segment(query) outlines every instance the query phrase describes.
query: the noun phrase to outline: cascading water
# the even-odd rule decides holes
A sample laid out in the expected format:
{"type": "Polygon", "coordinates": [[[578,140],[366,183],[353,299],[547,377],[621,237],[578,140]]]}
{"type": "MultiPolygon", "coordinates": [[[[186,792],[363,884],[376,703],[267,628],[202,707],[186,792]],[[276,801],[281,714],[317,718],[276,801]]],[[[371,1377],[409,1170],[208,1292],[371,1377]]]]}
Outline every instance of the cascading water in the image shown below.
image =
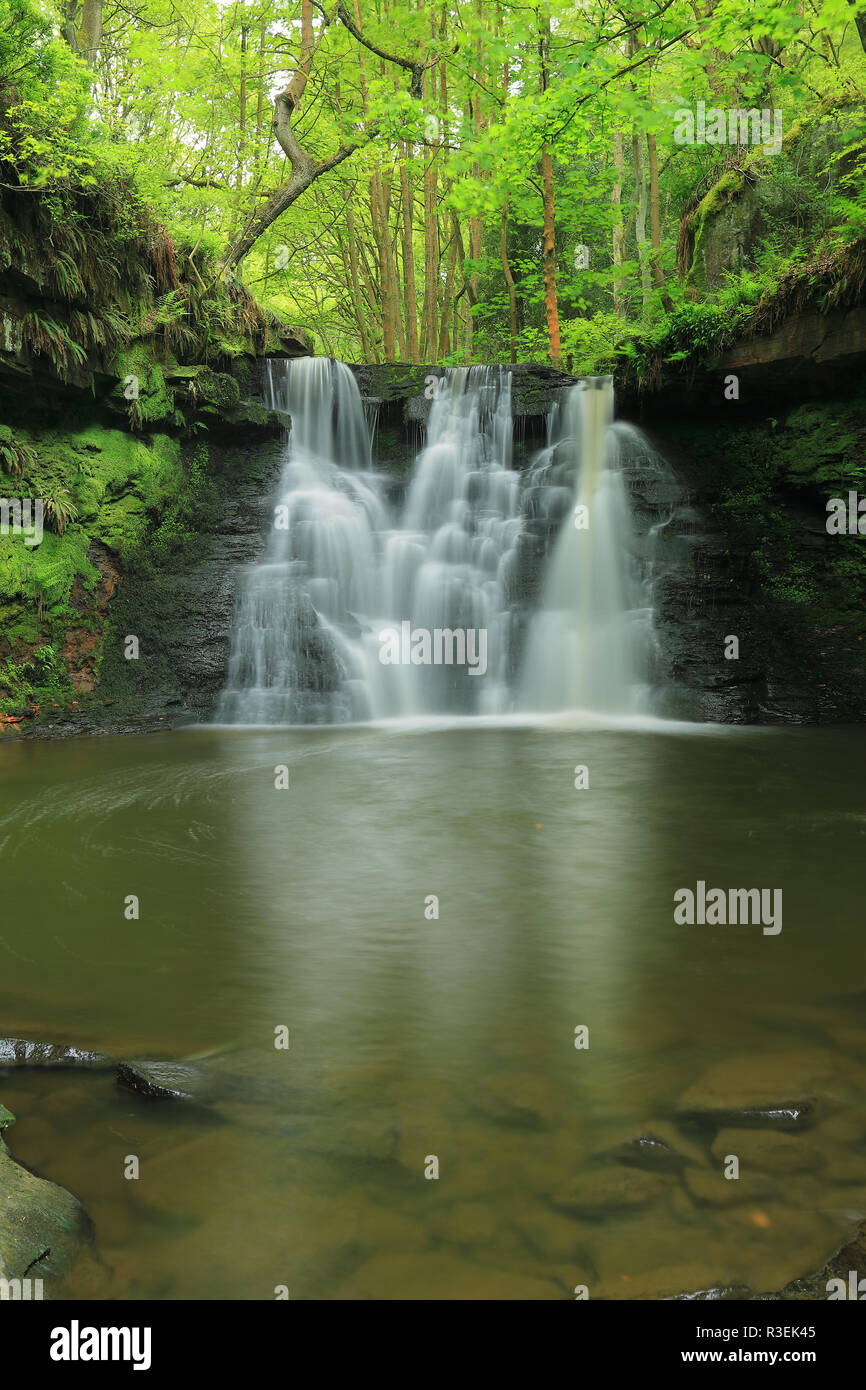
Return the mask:
{"type": "Polygon", "coordinates": [[[565,517],[549,563],[538,609],[530,620],[519,700],[521,708],[535,711],[584,710],[620,714],[644,712],[648,697],[646,679],[652,631],[649,555],[639,556],[626,480],[631,444],[641,436],[629,426],[614,426],[612,378],[596,378],[573,387],[551,422],[552,443],[535,464],[534,475],[565,467],[573,470],[573,503],[565,517]]]}
{"type": "Polygon", "coordinates": [[[648,568],[636,551],[624,472],[638,432],[612,424],[612,384],[607,378],[572,388],[552,414],[548,445],[524,474],[512,468],[511,374],[504,368],[482,367],[448,369],[432,402],[426,440],[407,488],[372,466],[370,431],[353,373],[330,358],[269,365],[270,404],[290,414],[292,425],[265,557],[242,574],[227,682],[216,718],[234,724],[332,723],[448,713],[466,715],[581,709],[626,713],[641,708],[651,611],[645,593],[648,568]],[[572,495],[542,585],[540,604],[526,619],[520,559],[530,497],[562,510],[566,487],[572,495]]]}
{"type": "Polygon", "coordinates": [[[511,468],[510,376],[495,367],[450,370],[431,408],[427,441],[402,504],[388,501],[390,478],[371,469],[369,435],[360,394],[350,369],[328,359],[300,359],[281,371],[271,364],[270,403],[292,415],[292,427],[271,536],[263,562],[247,571],[242,583],[227,683],[217,715],[229,723],[337,722],[441,712],[492,713],[507,709],[506,663],[514,548],[521,526],[519,477],[511,468]],[[409,624],[409,662],[394,661],[382,634],[395,633],[398,657],[407,655],[404,625],[409,624]],[[410,638],[418,629],[430,634],[432,664],[420,664],[426,653],[410,638]]]}

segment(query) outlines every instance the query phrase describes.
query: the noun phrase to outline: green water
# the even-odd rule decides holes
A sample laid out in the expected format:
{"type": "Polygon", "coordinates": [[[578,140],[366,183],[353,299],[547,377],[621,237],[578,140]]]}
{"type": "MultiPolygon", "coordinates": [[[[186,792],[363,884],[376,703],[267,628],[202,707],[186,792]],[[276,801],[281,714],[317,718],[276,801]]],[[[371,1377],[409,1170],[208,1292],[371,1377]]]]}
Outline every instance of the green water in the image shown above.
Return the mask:
{"type": "Polygon", "coordinates": [[[648,1297],[724,1282],[766,1291],[819,1267],[866,1208],[866,955],[863,944],[866,730],[652,732],[474,727],[431,730],[192,731],[165,736],[4,745],[0,750],[0,1034],[77,1044],[129,1057],[178,1057],[218,1048],[229,1079],[215,1107],[156,1105],[116,1089],[109,1073],[0,1073],[0,1099],[19,1116],[9,1140],[14,1156],[77,1193],[94,1222],[94,1258],[66,1289],[83,1297],[271,1299],[280,1284],[295,1298],[567,1298],[580,1283],[596,1298],[648,1297]],[[759,1171],[746,1163],[739,1182],[724,1183],[711,1132],[685,1130],[675,1119],[684,1094],[720,1062],[746,1081],[770,1061],[793,1098],[816,1074],[822,1098],[817,1124],[759,1171]],[[782,888],[783,931],[770,937],[759,926],[676,926],[672,895],[700,879],[713,886],[782,888]],[[678,1149],[688,1166],[648,1176],[598,1157],[602,1150],[649,1131],[678,1149]],[[274,789],[276,765],[290,767],[290,789],[274,789]],[[575,765],[589,767],[590,788],[575,790],[575,765]],[[140,919],[125,919],[124,900],[139,896],[140,919]],[[124,1178],[126,1156],[139,1157],[140,1178],[124,1178]],[[425,899],[439,896],[439,920],[425,918],[425,899]],[[291,1030],[288,1051],[273,1046],[280,1025],[291,1030]],[[578,1026],[589,1027],[589,1049],[574,1048],[578,1026]],[[424,1177],[435,1154],[440,1177],[424,1177]]]}

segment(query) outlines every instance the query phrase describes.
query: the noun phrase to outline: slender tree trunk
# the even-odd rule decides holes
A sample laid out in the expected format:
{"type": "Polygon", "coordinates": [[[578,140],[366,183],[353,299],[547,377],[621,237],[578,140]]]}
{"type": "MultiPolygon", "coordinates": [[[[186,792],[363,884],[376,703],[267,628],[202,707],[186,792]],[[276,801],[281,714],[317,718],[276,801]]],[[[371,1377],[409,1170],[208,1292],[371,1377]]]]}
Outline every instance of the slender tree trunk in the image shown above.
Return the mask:
{"type": "MultiPolygon", "coordinates": [[[[390,252],[390,242],[387,207],[384,184],[379,169],[375,169],[370,176],[369,192],[372,231],[377,251],[381,295],[382,339],[385,362],[394,362],[397,357],[397,338],[395,318],[395,299],[390,252]]],[[[359,81],[362,109],[366,119],[368,112],[368,89],[365,60],[363,52],[359,56],[359,81]]],[[[362,31],[362,24],[359,0],[353,0],[354,19],[357,30],[362,31]]]]}
{"type": "Polygon", "coordinates": [[[348,244],[348,262],[351,290],[355,317],[359,332],[363,357],[366,362],[373,358],[367,328],[367,318],[361,296],[354,211],[351,201],[353,195],[350,190],[347,200],[346,213],[346,229],[348,244]]]}
{"type": "Polygon", "coordinates": [[[232,207],[229,236],[233,239],[240,214],[243,195],[246,147],[247,95],[246,56],[247,48],[247,27],[241,26],[240,59],[241,65],[239,91],[239,133],[235,175],[235,194],[232,207]]]}
{"type": "Polygon", "coordinates": [[[857,30],[864,52],[866,52],[866,5],[863,5],[862,0],[851,0],[851,3],[857,5],[857,9],[854,17],[857,30]]]}
{"type": "MultiPolygon", "coordinates": [[[[478,267],[482,252],[484,222],[482,215],[474,214],[470,217],[469,230],[469,253],[472,264],[470,305],[478,304],[480,285],[478,267]]],[[[472,99],[472,123],[474,135],[477,143],[484,125],[484,121],[481,96],[486,75],[484,65],[481,40],[480,35],[476,44],[476,82],[472,99]]],[[[466,347],[467,355],[471,355],[473,320],[471,312],[467,316],[467,336],[466,347]]],[[[479,181],[486,176],[480,165],[476,164],[473,170],[475,179],[479,181]]],[[[480,22],[483,17],[483,0],[476,0],[476,16],[480,22]]]]}
{"type": "Polygon", "coordinates": [[[663,269],[661,263],[661,231],[658,162],[656,139],[653,132],[647,132],[647,141],[649,164],[650,192],[650,213],[652,256],[651,256],[653,279],[656,287],[660,292],[663,305],[667,313],[672,312],[673,304],[666,290],[663,269]]]}
{"type": "MultiPolygon", "coordinates": [[[[561,346],[557,290],[553,165],[552,154],[549,146],[545,145],[542,150],[543,225],[542,248],[544,293],[550,359],[553,366],[557,368],[561,367],[561,346]]],[[[539,48],[541,63],[540,79],[542,94],[549,88],[550,21],[548,16],[540,21],[539,48]]]]}
{"type": "Polygon", "coordinates": [[[625,259],[625,242],[626,236],[622,210],[622,196],[625,172],[624,148],[622,131],[617,128],[614,132],[613,155],[615,174],[611,195],[613,215],[612,242],[612,255],[614,271],[613,282],[613,291],[614,311],[618,317],[626,317],[627,307],[621,268],[625,259]]]}
{"type": "Polygon", "coordinates": [[[269,150],[264,149],[264,162],[262,158],[263,152],[263,143],[261,137],[264,120],[265,74],[265,63],[267,28],[267,19],[263,15],[259,31],[258,54],[255,139],[255,182],[258,183],[262,162],[266,165],[268,161],[269,150]]]}
{"type": "MultiPolygon", "coordinates": [[[[440,317],[440,328],[438,346],[438,359],[442,359],[449,353],[449,329],[451,310],[455,297],[457,257],[457,240],[453,237],[449,254],[440,317]]],[[[458,346],[457,335],[457,326],[455,321],[455,329],[454,346],[456,351],[458,346]]]]}
{"type": "Polygon", "coordinates": [[[437,211],[437,150],[432,150],[426,160],[423,177],[425,233],[425,263],[424,302],[422,319],[423,327],[423,352],[425,361],[431,362],[436,359],[438,340],[438,283],[440,250],[437,211]]]}
{"type": "Polygon", "coordinates": [[[648,313],[651,294],[651,272],[649,250],[646,234],[646,226],[648,206],[648,192],[647,163],[644,143],[638,130],[635,125],[632,137],[634,175],[635,183],[635,233],[640,272],[643,315],[648,313]]]}
{"type": "Polygon", "coordinates": [[[404,141],[401,171],[403,258],[403,279],[408,360],[414,363],[420,362],[418,333],[414,249],[414,194],[409,173],[410,145],[404,141]]]}
{"type": "MultiPolygon", "coordinates": [[[[313,0],[301,0],[301,46],[299,64],[286,88],[275,97],[272,125],[275,137],[292,165],[290,179],[272,195],[263,209],[251,213],[242,231],[227,247],[221,259],[217,274],[226,274],[242,259],[277,218],[301,196],[312,183],[337,167],[358,150],[366,146],[382,132],[378,122],[368,125],[358,139],[342,145],[328,158],[316,160],[302,147],[292,127],[292,118],[301,102],[312,68],[315,55],[327,28],[323,28],[317,39],[313,25],[313,0]]],[[[366,38],[351,17],[343,1],[339,0],[331,19],[338,18],[361,46],[373,52],[384,62],[392,62],[412,75],[408,94],[414,99],[421,99],[425,74],[441,60],[436,56],[428,62],[385,52],[366,38]]]]}
{"type": "MultiPolygon", "coordinates": [[[[500,258],[509,302],[509,352],[511,364],[516,362],[517,344],[517,309],[515,284],[508,256],[508,200],[506,200],[501,211],[500,224],[500,258]]],[[[503,66],[502,93],[503,110],[508,100],[510,76],[509,62],[506,60],[503,66]]],[[[502,8],[497,6],[498,27],[502,28],[502,8]]]]}
{"type": "Polygon", "coordinates": [[[396,250],[399,239],[399,228],[391,229],[392,184],[393,169],[386,175],[380,175],[382,232],[385,261],[384,268],[387,291],[390,301],[390,312],[394,329],[397,360],[406,361],[406,347],[396,250]]]}
{"type": "Polygon", "coordinates": [[[465,265],[466,255],[462,230],[457,214],[452,210],[451,220],[452,226],[451,250],[460,273],[461,289],[459,293],[454,292],[450,303],[454,316],[453,340],[456,349],[462,344],[464,351],[468,351],[471,346],[472,333],[471,312],[473,291],[471,281],[467,276],[465,265]]]}
{"type": "Polygon", "coordinates": [[[517,359],[516,351],[517,335],[517,321],[515,285],[509,262],[507,246],[508,206],[507,200],[502,209],[500,223],[500,257],[507,290],[509,307],[509,330],[510,362],[515,363],[517,359]]]}

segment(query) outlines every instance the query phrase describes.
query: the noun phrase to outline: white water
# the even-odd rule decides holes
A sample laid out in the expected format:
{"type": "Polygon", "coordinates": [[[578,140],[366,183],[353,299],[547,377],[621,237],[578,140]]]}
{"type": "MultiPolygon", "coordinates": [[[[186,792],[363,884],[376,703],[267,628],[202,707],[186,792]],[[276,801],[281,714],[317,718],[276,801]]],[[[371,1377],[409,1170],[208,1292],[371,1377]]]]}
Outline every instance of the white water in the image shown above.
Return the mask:
{"type": "Polygon", "coordinates": [[[432,404],[426,439],[405,492],[393,499],[396,480],[372,468],[370,435],[356,382],[348,368],[327,358],[270,364],[270,403],[293,417],[266,556],[242,575],[227,684],[216,716],[220,722],[246,724],[340,723],[371,720],[582,710],[629,716],[644,709],[646,646],[652,619],[637,561],[621,458],[629,427],[612,425],[613,399],[609,378],[571,388],[550,421],[550,443],[523,475],[512,467],[511,376],[505,368],[449,369],[432,404]],[[529,617],[520,661],[519,544],[530,490],[544,507],[563,504],[565,486],[573,492],[542,585],[541,604],[529,617]],[[403,664],[383,664],[387,633],[403,631],[403,664]],[[414,634],[431,633],[433,664],[419,664],[425,654],[414,634]],[[587,508],[589,529],[578,531],[572,522],[576,504],[587,508]],[[467,660],[446,634],[465,631],[467,660]],[[446,632],[438,653],[435,634],[446,632]]]}
{"type": "Polygon", "coordinates": [[[627,427],[613,428],[613,395],[611,378],[587,380],[569,392],[552,431],[556,438],[537,466],[544,468],[552,454],[571,454],[576,462],[573,504],[565,518],[548,565],[539,606],[530,623],[519,696],[520,707],[538,711],[583,710],[622,715],[644,711],[648,695],[646,677],[652,621],[648,587],[641,573],[623,464],[623,446],[633,432],[627,427]]]}

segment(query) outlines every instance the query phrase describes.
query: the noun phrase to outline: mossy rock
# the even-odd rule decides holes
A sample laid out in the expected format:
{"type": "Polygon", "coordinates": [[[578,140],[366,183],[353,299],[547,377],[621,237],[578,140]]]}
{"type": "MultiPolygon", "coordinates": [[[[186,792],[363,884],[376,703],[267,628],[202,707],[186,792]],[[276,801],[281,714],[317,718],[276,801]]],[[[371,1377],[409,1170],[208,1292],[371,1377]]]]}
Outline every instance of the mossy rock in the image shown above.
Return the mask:
{"type": "Polygon", "coordinates": [[[75,1259],[90,1238],[90,1223],[81,1205],[73,1195],[60,1186],[38,1177],[14,1161],[5,1148],[0,1154],[0,1278],[8,1280],[31,1278],[46,1281],[49,1291],[67,1275],[75,1259]]]}
{"type": "Polygon", "coordinates": [[[105,400],[105,404],[109,409],[126,416],[134,427],[166,421],[173,417],[175,409],[175,395],[166,380],[166,367],[157,360],[149,343],[138,342],[115,355],[110,364],[110,369],[119,379],[105,400]]]}
{"type": "Polygon", "coordinates": [[[743,159],[740,167],[725,171],[685,220],[690,246],[685,278],[687,286],[703,293],[721,288],[727,276],[756,268],[755,256],[762,240],[774,227],[802,225],[802,231],[818,236],[823,229],[820,220],[823,198],[816,195],[819,187],[825,192],[842,177],[856,151],[861,108],[856,103],[832,104],[811,120],[795,123],[783,134],[778,154],[767,154],[759,144],[743,159]],[[845,141],[855,140],[846,154],[845,141]]]}

